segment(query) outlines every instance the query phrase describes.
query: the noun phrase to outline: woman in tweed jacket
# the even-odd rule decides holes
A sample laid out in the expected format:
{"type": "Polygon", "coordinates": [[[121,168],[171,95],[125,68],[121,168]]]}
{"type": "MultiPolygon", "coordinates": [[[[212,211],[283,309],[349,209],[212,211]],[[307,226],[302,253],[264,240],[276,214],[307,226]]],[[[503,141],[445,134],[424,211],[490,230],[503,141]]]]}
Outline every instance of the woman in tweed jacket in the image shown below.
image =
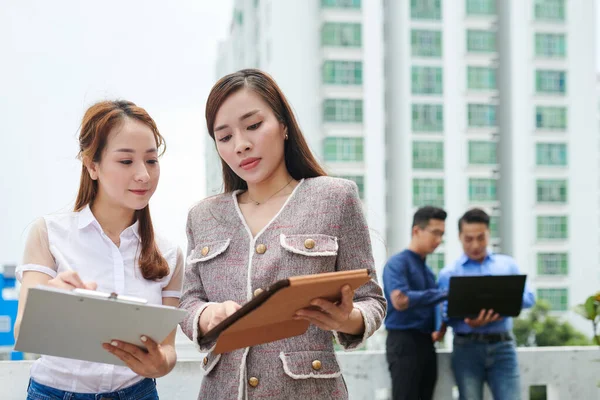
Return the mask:
{"type": "Polygon", "coordinates": [[[223,78],[215,84],[208,98],[206,114],[207,126],[222,161],[225,193],[202,201],[190,210],[187,224],[188,254],[181,307],[189,311],[181,326],[186,335],[198,345],[199,350],[209,352],[203,363],[204,376],[199,399],[347,399],[348,394],[333,348],[333,338],[346,349],[356,349],[379,328],[386,310],[386,303],[376,279],[369,234],[355,182],[327,177],[310,152],[288,103],[278,86],[269,76],[258,70],[243,70],[223,78]],[[318,310],[298,310],[297,317],[312,322],[304,335],[217,355],[210,352],[211,346],[199,346],[199,337],[274,282],[291,276],[368,268],[373,279],[355,292],[343,287],[340,305],[317,299],[318,310]]]}

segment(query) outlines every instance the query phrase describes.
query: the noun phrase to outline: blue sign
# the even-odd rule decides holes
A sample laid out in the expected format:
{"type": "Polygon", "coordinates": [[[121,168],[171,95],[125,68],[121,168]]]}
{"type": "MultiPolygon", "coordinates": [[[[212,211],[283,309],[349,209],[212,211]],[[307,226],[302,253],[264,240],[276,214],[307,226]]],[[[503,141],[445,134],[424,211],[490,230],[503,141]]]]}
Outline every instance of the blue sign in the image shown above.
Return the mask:
{"type": "MultiPolygon", "coordinates": [[[[18,302],[18,296],[16,290],[16,280],[14,276],[14,267],[5,266],[3,274],[0,275],[0,293],[2,294],[0,297],[0,347],[13,347],[15,342],[14,337],[14,326],[17,314],[18,302]]],[[[20,352],[11,351],[11,360],[22,360],[24,355],[20,352]]]]}

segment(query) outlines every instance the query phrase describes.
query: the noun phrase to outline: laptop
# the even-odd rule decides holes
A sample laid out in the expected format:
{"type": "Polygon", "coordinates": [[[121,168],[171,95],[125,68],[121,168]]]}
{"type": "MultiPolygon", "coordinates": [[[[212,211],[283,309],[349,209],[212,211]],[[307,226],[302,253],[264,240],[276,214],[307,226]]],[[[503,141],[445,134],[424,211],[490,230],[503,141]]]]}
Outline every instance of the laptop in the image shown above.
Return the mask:
{"type": "Polygon", "coordinates": [[[501,275],[499,276],[452,276],[449,282],[449,286],[447,316],[451,318],[455,317],[460,318],[477,317],[482,309],[492,309],[501,316],[506,317],[515,317],[520,314],[522,306],[522,301],[525,285],[526,275],[501,275]]]}

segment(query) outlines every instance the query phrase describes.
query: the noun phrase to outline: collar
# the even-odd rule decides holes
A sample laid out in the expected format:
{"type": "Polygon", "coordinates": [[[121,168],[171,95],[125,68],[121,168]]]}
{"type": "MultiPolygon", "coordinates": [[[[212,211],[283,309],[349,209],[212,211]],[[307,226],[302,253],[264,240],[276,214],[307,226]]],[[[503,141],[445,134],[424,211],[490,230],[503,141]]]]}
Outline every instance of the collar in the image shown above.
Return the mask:
{"type": "MultiPolygon", "coordinates": [[[[459,259],[458,258],[458,262],[459,264],[464,266],[466,264],[470,261],[472,261],[467,255],[463,253],[459,259]]],[[[491,251],[488,250],[486,256],[483,261],[485,261],[484,262],[488,260],[493,261],[495,257],[495,254],[491,251]]]]}
{"type": "MultiPolygon", "coordinates": [[[[137,219],[135,222],[124,230],[123,233],[129,234],[133,233],[133,234],[137,239],[137,240],[141,242],[141,238],[139,232],[139,222],[137,219]]],[[[155,236],[156,238],[156,233],[155,236]]]]}
{"type": "Polygon", "coordinates": [[[426,258],[425,258],[419,254],[407,248],[406,251],[413,257],[417,259],[423,263],[424,265],[425,263],[426,258]]]}
{"type": "MultiPolygon", "coordinates": [[[[79,211],[78,225],[78,229],[83,229],[93,224],[95,226],[102,232],[103,230],[101,226],[91,211],[89,204],[79,211]]],[[[125,229],[122,233],[129,234],[133,233],[133,234],[137,239],[138,241],[142,241],[139,232],[139,221],[136,220],[133,224],[125,229]]]]}
{"type": "Polygon", "coordinates": [[[79,230],[85,228],[90,225],[90,224],[95,223],[95,225],[99,226],[99,224],[91,211],[89,204],[79,211],[78,226],[79,230]]]}

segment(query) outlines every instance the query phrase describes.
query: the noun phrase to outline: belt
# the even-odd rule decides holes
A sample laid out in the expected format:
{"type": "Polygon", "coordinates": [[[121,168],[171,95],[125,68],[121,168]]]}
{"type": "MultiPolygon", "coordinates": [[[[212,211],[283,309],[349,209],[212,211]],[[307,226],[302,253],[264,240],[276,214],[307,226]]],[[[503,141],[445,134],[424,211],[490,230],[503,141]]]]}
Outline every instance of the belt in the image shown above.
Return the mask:
{"type": "Polygon", "coordinates": [[[503,332],[499,333],[456,333],[455,336],[456,336],[482,342],[490,343],[494,343],[513,340],[512,335],[508,332],[503,332]]]}

